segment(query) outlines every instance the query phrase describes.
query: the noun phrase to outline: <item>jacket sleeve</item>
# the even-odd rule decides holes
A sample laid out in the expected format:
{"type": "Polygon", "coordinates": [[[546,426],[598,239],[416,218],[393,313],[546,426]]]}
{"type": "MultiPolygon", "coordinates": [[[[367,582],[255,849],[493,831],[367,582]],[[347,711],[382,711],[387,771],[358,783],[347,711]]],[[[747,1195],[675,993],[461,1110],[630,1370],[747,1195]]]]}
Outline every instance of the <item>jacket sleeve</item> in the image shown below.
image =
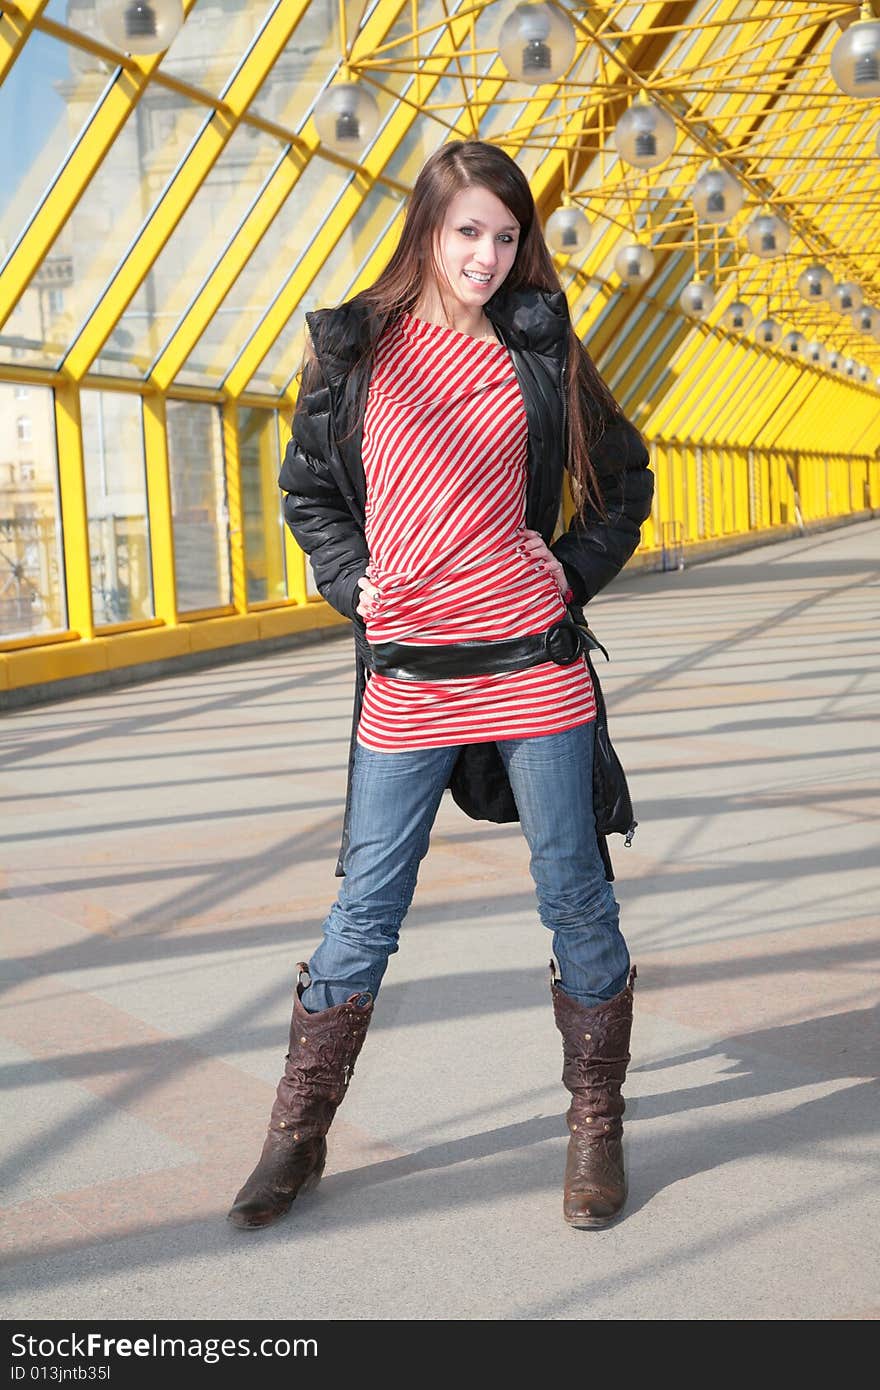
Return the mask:
{"type": "Polygon", "coordinates": [[[304,377],[294,417],[292,435],[287,447],[278,483],[284,492],[283,509],[285,520],[299,545],[310,558],[316,585],[320,593],[335,610],[359,625],[363,622],[356,610],[360,595],[357,580],[366,573],[369,558],[366,540],[336,484],[330,462],[334,447],[331,434],[329,389],[315,380],[317,368],[313,362],[310,374],[304,377]]]}
{"type": "Polygon", "coordinates": [[[601,439],[589,450],[608,517],[605,521],[594,507],[587,506],[583,520],[574,520],[567,530],[550,548],[563,566],[577,604],[585,604],[595,597],[623,568],[638,546],[641,526],[650,514],[654,489],[654,476],[649,467],[649,453],[638,431],[623,415],[611,421],[601,439]]]}

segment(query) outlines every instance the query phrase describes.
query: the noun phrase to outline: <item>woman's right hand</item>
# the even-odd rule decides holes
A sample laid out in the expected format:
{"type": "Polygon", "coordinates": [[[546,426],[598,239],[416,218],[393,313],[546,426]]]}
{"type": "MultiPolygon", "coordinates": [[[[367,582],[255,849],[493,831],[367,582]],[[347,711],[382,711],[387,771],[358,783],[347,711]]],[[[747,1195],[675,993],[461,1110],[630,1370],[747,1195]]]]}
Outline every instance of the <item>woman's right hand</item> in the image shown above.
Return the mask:
{"type": "Polygon", "coordinates": [[[379,591],[365,574],[356,583],[361,590],[361,594],[356,611],[365,620],[370,616],[373,606],[380,596],[379,591]]]}

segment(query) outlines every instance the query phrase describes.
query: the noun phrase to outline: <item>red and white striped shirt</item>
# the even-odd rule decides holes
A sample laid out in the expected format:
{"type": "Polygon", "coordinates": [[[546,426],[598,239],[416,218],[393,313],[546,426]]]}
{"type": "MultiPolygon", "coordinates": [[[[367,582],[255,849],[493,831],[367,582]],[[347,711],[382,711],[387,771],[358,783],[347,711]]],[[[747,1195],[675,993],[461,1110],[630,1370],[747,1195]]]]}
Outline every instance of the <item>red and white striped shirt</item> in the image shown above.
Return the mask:
{"type": "MultiPolygon", "coordinates": [[[[370,643],[391,640],[428,645],[479,639],[500,639],[542,632],[565,613],[565,603],[549,570],[530,561],[522,546],[527,482],[527,416],[514,369],[506,346],[404,314],[390,325],[378,344],[366,406],[362,451],[367,485],[366,536],[370,559],[368,575],[379,591],[365,625],[370,643]]],[[[511,673],[441,680],[405,681],[369,674],[357,735],[359,743],[376,750],[402,750],[544,735],[594,720],[595,700],[585,661],[565,667],[549,662],[511,673]]]]}

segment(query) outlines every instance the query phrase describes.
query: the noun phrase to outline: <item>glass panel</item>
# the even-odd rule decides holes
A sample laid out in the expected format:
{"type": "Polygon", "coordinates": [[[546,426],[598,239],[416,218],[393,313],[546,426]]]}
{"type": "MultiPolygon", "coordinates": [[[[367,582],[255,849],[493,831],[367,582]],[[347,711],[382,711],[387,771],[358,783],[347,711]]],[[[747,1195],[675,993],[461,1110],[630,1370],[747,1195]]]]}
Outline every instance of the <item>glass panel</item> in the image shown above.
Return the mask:
{"type": "Polygon", "coordinates": [[[219,95],[237,69],[268,14],[275,6],[269,0],[198,0],[161,63],[162,72],[210,92],[219,95]]]}
{"type": "MultiPolygon", "coordinates": [[[[249,389],[283,393],[300,369],[305,349],[305,313],[319,306],[313,302],[311,292],[308,298],[300,301],[275,343],[269,351],[249,384],[249,389]]],[[[342,299],[350,297],[347,291],[342,299]]]]}
{"type": "MultiPolygon", "coordinates": [[[[151,215],[184,152],[204,123],[205,109],[175,94],[150,86],[119,133],[104,160],[31,283],[10,323],[19,335],[18,359],[45,365],[58,365],[143,223],[151,215]]],[[[122,320],[103,348],[95,370],[138,377],[143,370],[132,357],[137,349],[131,328],[122,320]]],[[[138,296],[150,303],[150,288],[138,296]]]]}
{"type": "Polygon", "coordinates": [[[153,608],[141,401],[139,396],[84,390],[81,395],[82,430],[88,513],[93,612],[95,627],[153,617],[153,608]]]}
{"type": "MultiPolygon", "coordinates": [[[[260,88],[249,109],[263,118],[298,132],[328,80],[328,74],[338,66],[340,58],[338,3],[310,4],[260,88]]],[[[365,21],[376,7],[376,0],[371,5],[363,0],[346,0],[348,40],[357,32],[359,21],[365,21]]],[[[371,88],[384,112],[388,106],[388,100],[371,88]]]]}
{"type": "MultiPolygon", "coordinates": [[[[85,35],[103,44],[107,44],[108,40],[98,19],[96,0],[49,0],[41,16],[67,27],[75,33],[85,35]]],[[[78,71],[103,71],[109,73],[115,69],[116,65],[104,61],[82,50],[71,49],[70,58],[71,67],[78,71]]]]}
{"type": "Polygon", "coordinates": [[[402,212],[405,202],[377,189],[369,195],[367,204],[354,220],[348,234],[341,239],[299,303],[275,343],[266,356],[249,384],[249,389],[279,391],[285,390],[300,367],[305,346],[305,313],[314,308],[343,302],[352,295],[363,264],[375,244],[382,240],[396,222],[398,231],[392,233],[388,242],[389,257],[403,226],[402,212]],[[383,206],[384,220],[373,220],[374,239],[369,248],[354,258],[348,235],[357,237],[362,219],[369,219],[372,211],[370,204],[376,191],[383,206]]]}
{"type": "Polygon", "coordinates": [[[227,605],[231,600],[228,515],[223,463],[219,409],[215,406],[176,401],[167,401],[167,430],[178,610],[184,612],[227,605]]]}
{"type": "Polygon", "coordinates": [[[106,72],[81,71],[82,56],[55,39],[35,30],[0,87],[0,130],[5,134],[0,144],[0,261],[5,260],[70,151],[108,82],[106,72]]]}
{"type": "MultiPolygon", "coordinates": [[[[364,265],[402,209],[403,203],[399,196],[376,184],[367,195],[356,215],[345,229],[321,269],[311,282],[275,345],[280,351],[268,353],[249,384],[251,390],[281,390],[299,367],[304,341],[302,334],[305,312],[313,308],[340,303],[349,297],[364,265]]],[[[389,256],[396,239],[392,237],[388,244],[389,256]]]]}
{"type": "Polygon", "coordinates": [[[242,272],[209,324],[180,373],[179,380],[192,383],[218,385],[286,280],[290,270],[333,214],[332,209],[341,192],[353,177],[348,170],[315,158],[302,173],[242,272]]]}
{"type": "Polygon", "coordinates": [[[240,127],[232,136],[118,324],[108,344],[97,359],[96,370],[118,373],[120,355],[142,374],[146,372],[208,276],[227,243],[240,225],[282,150],[280,142],[252,128],[240,127]]]}
{"type": "Polygon", "coordinates": [[[0,383],[0,635],[4,638],[65,629],[67,620],[58,485],[53,393],[48,388],[0,383]]]}
{"type": "MultiPolygon", "coordinates": [[[[524,89],[515,83],[507,83],[498,91],[498,99],[485,110],[480,122],[480,140],[502,144],[510,130],[521,131],[527,101],[519,96],[524,89]]],[[[522,148],[514,150],[508,149],[527,178],[531,178],[537,165],[545,156],[545,150],[522,148]]],[[[452,79],[444,79],[444,84],[452,79]]]]}
{"type": "Polygon", "coordinates": [[[282,511],[278,479],[280,464],[278,450],[278,424],[275,411],[243,408],[239,413],[239,440],[242,504],[244,519],[247,589],[248,603],[286,599],[282,511]]]}
{"type": "MultiPolygon", "coordinates": [[[[449,131],[439,120],[423,119],[417,114],[384,166],[384,171],[388,177],[413,186],[418,173],[431,154],[449,138],[449,131]]],[[[444,77],[433,87],[428,100],[429,105],[445,105],[461,99],[462,88],[460,81],[444,77]]],[[[445,118],[454,119],[460,111],[460,106],[457,111],[452,108],[443,113],[445,118]]]]}

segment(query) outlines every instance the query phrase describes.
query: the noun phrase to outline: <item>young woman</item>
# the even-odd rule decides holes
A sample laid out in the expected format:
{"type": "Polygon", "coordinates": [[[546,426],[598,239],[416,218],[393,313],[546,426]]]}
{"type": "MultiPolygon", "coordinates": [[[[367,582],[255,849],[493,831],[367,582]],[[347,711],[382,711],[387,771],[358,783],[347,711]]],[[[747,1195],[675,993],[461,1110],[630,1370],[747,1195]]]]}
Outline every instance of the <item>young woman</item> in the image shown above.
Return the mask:
{"type": "Polygon", "coordinates": [[[623,416],[577,338],[526,179],[514,161],[492,144],[455,141],[436,151],[418,176],[397,250],[375,284],[342,305],[306,315],[311,339],[281,480],[288,524],[310,558],[321,595],[354,623],[359,672],[337,899],[323,925],[323,940],[297,977],[287,1059],[259,1164],[236,1197],[228,1219],[243,1229],[267,1226],[321,1178],[326,1156],[326,1135],[355,1067],[390,954],[395,952],[443,790],[448,786],[468,815],[499,821],[519,819],[528,842],[541,922],[553,932],[551,995],[564,1053],[563,1081],[572,1094],[563,1214],[572,1227],[603,1226],[623,1208],[626,1190],[621,1140],[635,973],[619,926],[609,858],[592,811],[595,692],[569,607],[586,603],[617,574],[636,548],[654,491],[644,440],[623,416]],[[566,469],[578,512],[553,545],[566,469]]]}

